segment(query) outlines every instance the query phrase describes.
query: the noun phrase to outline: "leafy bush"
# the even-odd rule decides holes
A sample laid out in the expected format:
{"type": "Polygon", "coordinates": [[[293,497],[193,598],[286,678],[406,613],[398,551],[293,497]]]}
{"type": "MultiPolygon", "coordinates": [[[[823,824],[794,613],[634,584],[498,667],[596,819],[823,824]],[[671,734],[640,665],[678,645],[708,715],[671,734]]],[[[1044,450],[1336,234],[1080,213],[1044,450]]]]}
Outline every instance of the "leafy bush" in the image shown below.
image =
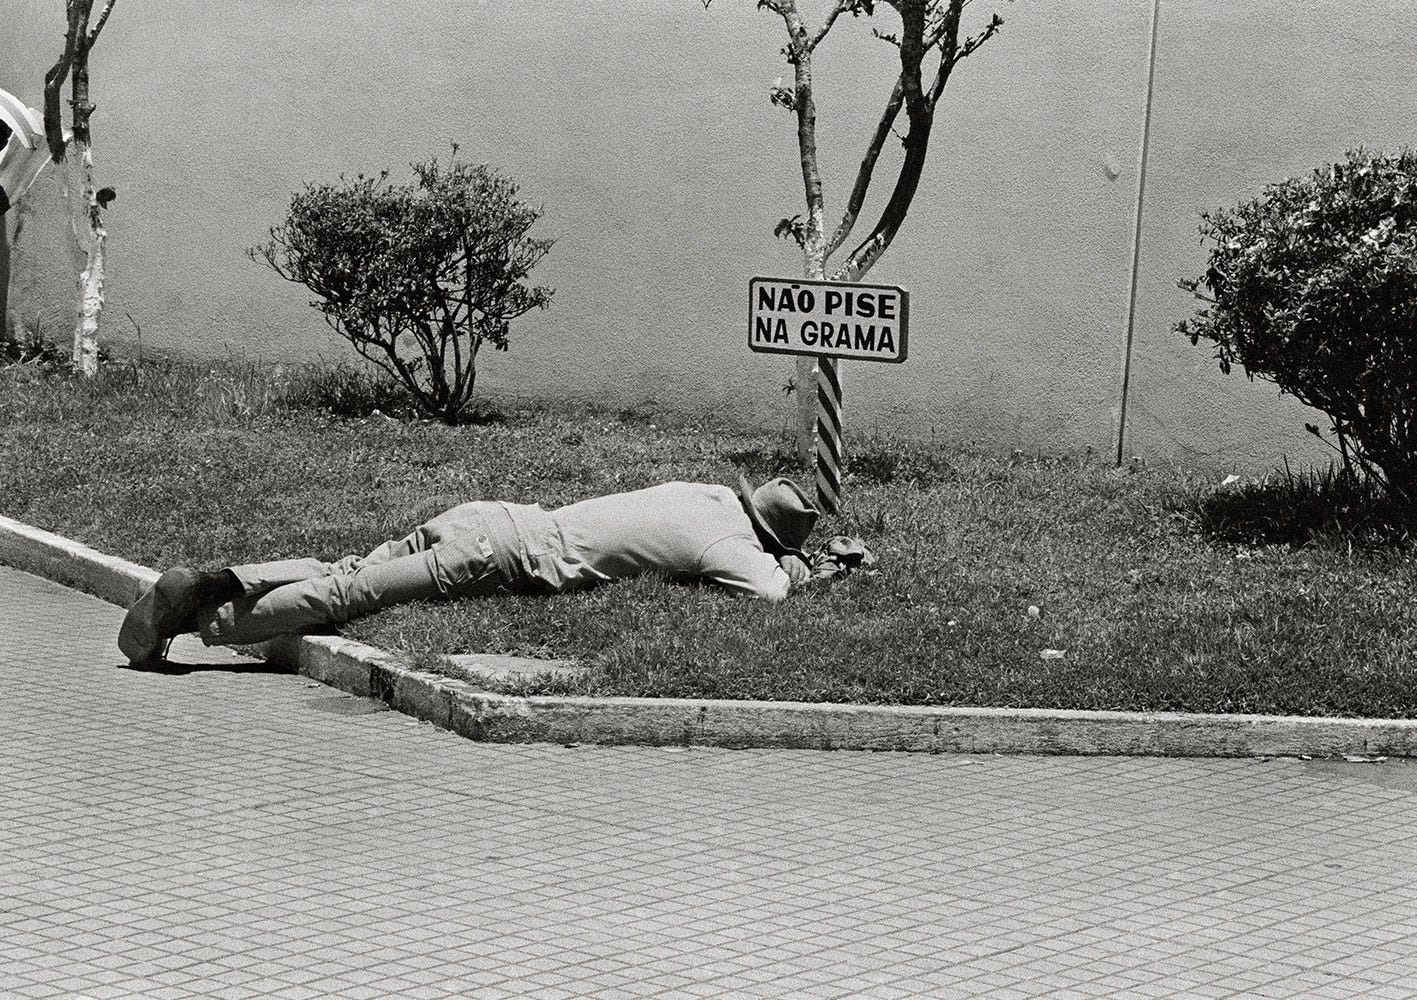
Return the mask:
{"type": "Polygon", "coordinates": [[[307,286],[319,299],[312,303],[355,349],[404,384],[421,411],[455,425],[473,397],[478,349],[485,343],[506,351],[510,320],[549,303],[553,290],[524,284],[530,271],[548,251],[553,241],[526,235],[542,213],[518,201],[516,184],[489,168],[458,162],[456,145],[448,166],[435,160],[413,165],[414,182],[400,185],[387,182],[387,174],[307,187],[293,197],[286,220],[270,230],[270,241],[248,252],[286,279],[307,286]]]}
{"type": "MultiPolygon", "coordinates": [[[[1417,153],[1406,150],[1394,157],[1360,151],[1303,179],[1290,179],[1268,187],[1262,195],[1235,208],[1202,215],[1200,234],[1211,243],[1208,268],[1201,278],[1179,282],[1208,304],[1194,317],[1175,327],[1195,344],[1202,338],[1213,341],[1222,372],[1240,363],[1248,377],[1265,379],[1329,416],[1346,469],[1361,468],[1397,499],[1417,502],[1417,153]]],[[[1305,425],[1310,432],[1323,437],[1317,425],[1305,425]]]]}

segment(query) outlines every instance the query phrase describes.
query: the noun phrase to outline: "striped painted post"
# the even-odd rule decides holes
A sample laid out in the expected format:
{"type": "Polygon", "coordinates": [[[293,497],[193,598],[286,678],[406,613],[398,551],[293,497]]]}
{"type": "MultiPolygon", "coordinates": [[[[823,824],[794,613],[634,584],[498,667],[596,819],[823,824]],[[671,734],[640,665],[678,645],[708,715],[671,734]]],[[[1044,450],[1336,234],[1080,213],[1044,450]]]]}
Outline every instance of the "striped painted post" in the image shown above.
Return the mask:
{"type": "Polygon", "coordinates": [[[820,357],[817,361],[817,415],[815,451],[815,464],[818,506],[824,513],[835,514],[840,510],[841,482],[845,464],[842,440],[842,394],[837,357],[820,357]]]}

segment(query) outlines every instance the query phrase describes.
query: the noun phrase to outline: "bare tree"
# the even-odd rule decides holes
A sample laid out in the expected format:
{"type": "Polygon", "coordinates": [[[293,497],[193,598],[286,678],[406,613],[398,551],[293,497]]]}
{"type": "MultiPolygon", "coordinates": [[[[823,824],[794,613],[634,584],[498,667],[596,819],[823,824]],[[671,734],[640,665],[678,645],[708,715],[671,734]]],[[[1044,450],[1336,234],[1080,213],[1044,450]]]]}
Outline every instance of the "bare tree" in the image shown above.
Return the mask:
{"type": "MultiPolygon", "coordinates": [[[[806,212],[777,223],[776,234],[793,239],[803,249],[805,278],[855,282],[861,280],[891,244],[905,220],[921,182],[936,115],[946,87],[958,63],[991,39],[1004,24],[996,13],[981,21],[972,35],[962,27],[970,0],[831,0],[822,22],[814,27],[804,20],[798,0],[756,0],[756,7],[779,17],[789,39],[782,51],[794,74],[791,87],[778,81],[770,91],[770,102],[794,113],[806,212]],[[843,15],[873,18],[881,6],[893,9],[900,23],[892,32],[873,28],[872,35],[897,49],[899,70],[859,165],[840,220],[828,229],[826,201],[818,157],[817,110],[813,94],[813,55],[843,15]],[[866,201],[882,150],[892,133],[898,136],[905,151],[890,193],[874,225],[839,264],[830,259],[848,245],[866,201]],[[896,127],[904,112],[905,133],[896,127]]],[[[805,358],[798,365],[799,440],[810,440],[816,394],[812,389],[815,365],[805,358]]],[[[700,0],[706,9],[714,1],[700,0]]]]}
{"type": "Polygon", "coordinates": [[[67,25],[63,54],[45,76],[44,127],[53,162],[64,165],[73,229],[79,253],[83,256],[83,267],[79,277],[79,306],[73,341],[73,363],[80,372],[88,376],[97,372],[99,322],[104,300],[104,254],[107,234],[103,224],[103,211],[113,196],[112,188],[97,189],[94,180],[90,120],[96,108],[89,98],[89,56],[117,0],[104,0],[96,20],[91,20],[95,0],[66,0],[67,25]],[[65,132],[61,110],[61,90],[67,78],[70,84],[71,134],[65,132]],[[68,154],[77,152],[77,164],[68,154]]]}

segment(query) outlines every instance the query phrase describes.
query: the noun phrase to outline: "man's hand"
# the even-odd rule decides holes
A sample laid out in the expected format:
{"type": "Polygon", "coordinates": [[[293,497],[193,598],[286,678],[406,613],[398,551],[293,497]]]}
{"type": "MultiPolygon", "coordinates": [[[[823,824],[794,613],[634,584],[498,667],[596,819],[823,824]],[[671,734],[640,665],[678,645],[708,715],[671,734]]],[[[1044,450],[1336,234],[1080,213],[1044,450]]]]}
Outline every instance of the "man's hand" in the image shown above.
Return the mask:
{"type": "Polygon", "coordinates": [[[792,586],[798,586],[806,582],[810,578],[811,572],[806,563],[795,555],[787,554],[778,558],[779,565],[787,575],[792,586]]]}

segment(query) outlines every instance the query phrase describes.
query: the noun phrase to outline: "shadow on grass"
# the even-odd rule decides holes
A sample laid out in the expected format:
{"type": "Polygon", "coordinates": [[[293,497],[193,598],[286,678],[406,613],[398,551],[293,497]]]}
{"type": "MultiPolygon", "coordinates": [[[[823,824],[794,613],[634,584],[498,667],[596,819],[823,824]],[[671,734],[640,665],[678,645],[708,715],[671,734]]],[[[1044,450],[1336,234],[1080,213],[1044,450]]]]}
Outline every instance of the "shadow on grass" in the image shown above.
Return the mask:
{"type": "MultiPolygon", "coordinates": [[[[910,443],[891,443],[872,440],[848,453],[847,475],[861,481],[883,485],[894,482],[914,482],[922,486],[934,485],[955,479],[958,475],[955,464],[946,456],[936,450],[910,443]]],[[[763,447],[726,451],[722,457],[740,468],[752,479],[764,479],[779,475],[809,474],[813,466],[801,462],[791,448],[780,445],[771,448],[763,447]]]]}
{"type": "Polygon", "coordinates": [[[754,483],[781,475],[790,476],[801,476],[807,468],[790,448],[779,446],[770,448],[764,447],[737,449],[724,452],[722,457],[737,468],[754,483]]]}
{"type": "Polygon", "coordinates": [[[1417,531],[1417,509],[1387,496],[1379,484],[1332,466],[1326,469],[1295,473],[1286,468],[1259,481],[1216,489],[1196,496],[1188,506],[1203,534],[1215,540],[1250,545],[1341,546],[1374,549],[1407,548],[1417,531]]]}
{"type": "Polygon", "coordinates": [[[865,481],[884,485],[897,481],[915,482],[922,486],[935,485],[954,478],[956,473],[954,464],[944,455],[935,450],[907,444],[896,444],[871,441],[864,447],[850,454],[849,473],[865,481]]]}
{"type": "Polygon", "coordinates": [[[459,426],[490,426],[508,424],[509,418],[499,410],[479,407],[472,412],[461,416],[458,422],[459,426]]]}

